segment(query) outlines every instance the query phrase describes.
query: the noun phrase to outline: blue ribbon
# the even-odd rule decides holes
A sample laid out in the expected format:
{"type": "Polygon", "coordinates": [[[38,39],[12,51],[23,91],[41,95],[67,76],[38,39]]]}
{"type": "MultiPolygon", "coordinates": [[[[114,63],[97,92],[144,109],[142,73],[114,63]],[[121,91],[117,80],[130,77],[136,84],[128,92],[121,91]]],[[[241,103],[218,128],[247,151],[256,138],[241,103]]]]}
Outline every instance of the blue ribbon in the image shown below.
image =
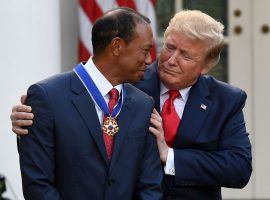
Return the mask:
{"type": "Polygon", "coordinates": [[[98,106],[103,112],[106,116],[115,118],[116,117],[117,117],[120,112],[123,102],[125,95],[125,87],[123,83],[122,86],[123,84],[122,90],[122,94],[121,98],[118,102],[116,107],[113,110],[111,115],[110,115],[108,106],[105,100],[100,92],[92,79],[84,67],[81,63],[77,65],[73,70],[81,81],[85,87],[88,92],[94,100],[98,106]]]}

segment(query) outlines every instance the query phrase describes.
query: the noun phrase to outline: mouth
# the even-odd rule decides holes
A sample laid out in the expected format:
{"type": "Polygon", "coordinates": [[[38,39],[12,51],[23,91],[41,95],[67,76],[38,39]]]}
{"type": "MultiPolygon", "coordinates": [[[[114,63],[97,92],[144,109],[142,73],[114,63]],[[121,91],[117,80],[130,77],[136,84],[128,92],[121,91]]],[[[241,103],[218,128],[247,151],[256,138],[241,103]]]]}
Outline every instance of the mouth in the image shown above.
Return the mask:
{"type": "Polygon", "coordinates": [[[170,74],[182,74],[178,71],[172,70],[173,69],[163,66],[162,68],[162,72],[163,71],[170,74]]]}
{"type": "Polygon", "coordinates": [[[147,68],[142,68],[144,69],[140,69],[139,71],[144,73],[145,72],[147,68]]]}

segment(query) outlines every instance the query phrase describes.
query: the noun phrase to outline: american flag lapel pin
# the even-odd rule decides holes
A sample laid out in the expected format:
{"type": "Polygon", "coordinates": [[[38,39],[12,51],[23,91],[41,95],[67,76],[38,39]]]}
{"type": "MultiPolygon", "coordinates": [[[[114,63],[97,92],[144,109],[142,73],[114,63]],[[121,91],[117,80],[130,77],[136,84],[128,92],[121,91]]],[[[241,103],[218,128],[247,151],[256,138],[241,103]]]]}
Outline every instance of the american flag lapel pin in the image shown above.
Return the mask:
{"type": "Polygon", "coordinates": [[[207,108],[207,106],[205,104],[201,104],[200,107],[200,109],[206,110],[207,108]]]}

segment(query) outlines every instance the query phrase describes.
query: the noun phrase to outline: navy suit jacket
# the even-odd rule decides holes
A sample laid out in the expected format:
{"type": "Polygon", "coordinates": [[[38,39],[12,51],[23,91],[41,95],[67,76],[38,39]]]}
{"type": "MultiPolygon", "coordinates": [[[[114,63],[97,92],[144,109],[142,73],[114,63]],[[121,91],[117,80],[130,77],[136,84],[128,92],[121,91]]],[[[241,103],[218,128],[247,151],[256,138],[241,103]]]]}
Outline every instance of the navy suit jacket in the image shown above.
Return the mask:
{"type": "Polygon", "coordinates": [[[21,136],[19,143],[19,149],[23,188],[25,199],[42,200],[40,199],[57,200],[61,199],[70,200],[87,200],[91,199],[96,200],[106,199],[111,200],[126,200],[137,199],[154,200],[162,198],[161,187],[162,171],[155,139],[148,131],[150,115],[154,106],[153,101],[150,97],[133,86],[126,83],[126,97],[118,119],[119,131],[116,135],[111,163],[109,164],[101,130],[101,126],[97,116],[95,105],[88,93],[74,72],[69,72],[52,77],[33,85],[28,90],[27,104],[32,106],[34,115],[34,124],[28,128],[30,133],[27,137],[21,136]]]}
{"type": "MultiPolygon", "coordinates": [[[[166,176],[164,182],[164,197],[168,198],[185,200],[212,199],[221,199],[221,187],[242,188],[248,183],[252,171],[251,158],[251,146],[246,129],[242,110],[244,106],[246,98],[246,93],[239,89],[228,84],[218,81],[210,76],[201,76],[196,83],[191,89],[183,114],[173,147],[174,152],[175,172],[175,176],[166,176]]],[[[160,112],[160,81],[157,72],[157,61],[147,69],[144,80],[135,86],[150,95],[155,99],[155,107],[160,112]]]]}

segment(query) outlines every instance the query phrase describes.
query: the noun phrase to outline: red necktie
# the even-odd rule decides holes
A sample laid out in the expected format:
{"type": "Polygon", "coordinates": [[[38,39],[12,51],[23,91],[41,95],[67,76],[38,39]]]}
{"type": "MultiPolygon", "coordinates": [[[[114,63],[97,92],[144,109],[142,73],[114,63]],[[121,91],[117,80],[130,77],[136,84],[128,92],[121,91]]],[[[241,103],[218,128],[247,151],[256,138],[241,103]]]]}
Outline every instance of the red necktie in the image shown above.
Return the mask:
{"type": "Polygon", "coordinates": [[[176,134],[177,131],[180,123],[180,119],[177,113],[176,112],[173,102],[176,98],[180,96],[180,95],[179,91],[173,90],[171,90],[167,93],[169,93],[169,97],[165,102],[163,106],[161,114],[163,123],[163,126],[166,143],[171,147],[173,146],[176,134]]]}
{"type": "MultiPolygon", "coordinates": [[[[111,160],[113,147],[114,141],[114,137],[112,136],[107,135],[104,131],[103,133],[103,137],[105,144],[106,149],[109,162],[111,160]]],[[[108,104],[108,106],[110,114],[112,113],[113,109],[117,103],[118,102],[119,94],[118,90],[114,88],[109,92],[110,98],[108,104]]],[[[103,119],[103,123],[108,117],[104,115],[103,119]]]]}

